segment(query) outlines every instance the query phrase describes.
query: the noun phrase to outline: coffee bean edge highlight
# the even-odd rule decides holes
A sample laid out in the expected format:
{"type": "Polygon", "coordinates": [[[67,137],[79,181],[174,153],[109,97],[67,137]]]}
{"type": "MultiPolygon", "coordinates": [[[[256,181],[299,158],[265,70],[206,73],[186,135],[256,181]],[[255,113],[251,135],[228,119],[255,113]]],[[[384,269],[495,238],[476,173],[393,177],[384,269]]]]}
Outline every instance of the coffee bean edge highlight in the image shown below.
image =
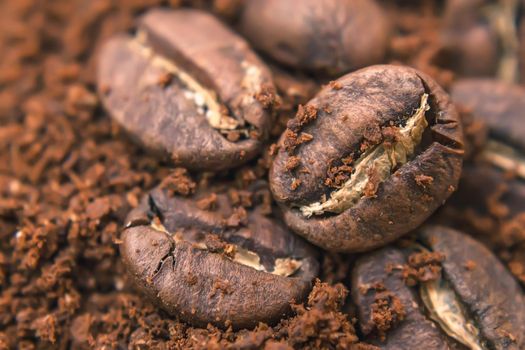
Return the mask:
{"type": "Polygon", "coordinates": [[[297,116],[288,123],[288,128],[279,140],[279,150],[270,169],[270,184],[273,195],[283,210],[286,224],[311,242],[327,250],[345,252],[367,251],[384,245],[415,229],[441,205],[456,188],[460,176],[464,151],[462,127],[457,113],[447,94],[428,76],[411,68],[398,66],[379,65],[366,68],[346,75],[324,87],[307,105],[299,109],[297,116]],[[378,174],[372,167],[363,173],[367,179],[365,194],[353,205],[339,213],[305,216],[299,208],[318,202],[327,202],[335,188],[339,188],[352,179],[355,169],[355,158],[378,147],[403,151],[406,163],[398,167],[396,156],[382,157],[392,166],[388,176],[373,176],[378,174]],[[410,116],[414,116],[425,111],[425,121],[417,126],[424,129],[419,145],[411,144],[401,147],[397,143],[399,130],[410,116]],[[332,168],[339,169],[345,180],[333,187],[332,168]],[[410,157],[408,148],[415,150],[410,157]]]}
{"type": "Polygon", "coordinates": [[[201,11],[188,9],[180,10],[153,9],[138,19],[139,26],[135,38],[122,34],[112,38],[103,46],[98,58],[97,88],[105,109],[130,135],[148,150],[167,158],[174,164],[197,170],[219,170],[235,167],[255,157],[259,152],[268,135],[274,111],[279,102],[269,69],[251,50],[247,42],[211,15],[201,11]]]}
{"type": "MultiPolygon", "coordinates": [[[[194,242],[186,240],[184,228],[180,228],[173,232],[162,225],[162,218],[180,220],[183,227],[192,227],[188,232],[203,225],[207,227],[214,221],[213,215],[196,208],[189,198],[173,201],[157,189],[144,198],[140,206],[128,214],[127,225],[122,233],[120,250],[123,261],[134,284],[154,303],[169,313],[192,325],[204,327],[209,323],[222,328],[231,326],[235,329],[252,328],[261,322],[273,325],[291,314],[291,304],[304,301],[312,287],[312,283],[319,269],[315,250],[306,242],[272,220],[254,212],[247,215],[256,222],[246,230],[266,230],[254,232],[252,238],[256,240],[271,240],[276,237],[276,249],[282,241],[291,250],[291,256],[274,260],[273,271],[258,270],[262,266],[259,260],[253,261],[253,257],[261,258],[256,249],[262,249],[261,242],[250,248],[243,247],[243,243],[238,240],[227,245],[224,251],[217,252],[204,241],[194,242]],[[161,204],[158,208],[151,202],[153,195],[161,204]],[[169,207],[180,208],[177,212],[170,213],[165,211],[169,207]],[[278,266],[279,260],[284,264],[296,264],[281,275],[290,266],[278,266]],[[248,259],[236,257],[239,250],[248,259]],[[187,220],[197,220],[193,225],[187,220]],[[270,231],[267,225],[274,225],[270,231]]],[[[220,238],[228,239],[223,227],[208,228],[220,238]]]]}

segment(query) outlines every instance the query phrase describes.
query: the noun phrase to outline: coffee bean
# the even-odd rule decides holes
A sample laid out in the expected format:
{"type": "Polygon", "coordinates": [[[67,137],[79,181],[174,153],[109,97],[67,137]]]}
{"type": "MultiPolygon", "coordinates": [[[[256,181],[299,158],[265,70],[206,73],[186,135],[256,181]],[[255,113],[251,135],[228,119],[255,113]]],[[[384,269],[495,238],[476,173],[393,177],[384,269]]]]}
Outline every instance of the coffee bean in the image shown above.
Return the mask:
{"type": "Polygon", "coordinates": [[[337,0],[321,1],[309,0],[282,1],[278,0],[248,0],[241,15],[241,31],[253,45],[276,60],[292,67],[327,73],[334,75],[380,62],[384,58],[389,36],[389,27],[386,16],[381,9],[374,1],[364,0],[341,1],[337,0]]]}
{"type": "Polygon", "coordinates": [[[438,218],[439,222],[447,221],[466,228],[494,245],[511,247],[520,241],[514,232],[525,230],[523,218],[525,210],[525,142],[522,136],[525,132],[523,111],[525,110],[525,91],[523,87],[490,80],[471,79],[458,81],[452,88],[452,97],[458,105],[472,112],[473,117],[487,125],[489,132],[488,139],[476,155],[475,159],[465,164],[458,191],[451,199],[438,218]]]}
{"type": "Polygon", "coordinates": [[[457,82],[452,86],[451,95],[454,102],[472,111],[473,116],[486,123],[489,129],[490,137],[493,143],[508,144],[508,147],[513,147],[521,152],[525,152],[525,141],[523,137],[525,134],[525,118],[523,114],[525,110],[525,88],[521,86],[497,81],[489,79],[464,79],[457,82]]]}
{"type": "Polygon", "coordinates": [[[447,1],[444,16],[444,27],[443,36],[444,44],[448,52],[448,60],[450,65],[453,70],[467,76],[488,76],[496,74],[498,68],[499,54],[499,39],[497,30],[489,21],[487,13],[481,10],[483,3],[486,5],[489,1],[469,0],[452,0],[447,1]]]}
{"type": "Polygon", "coordinates": [[[457,114],[446,93],[429,77],[413,69],[394,66],[373,66],[344,76],[326,87],[304,107],[300,108],[295,118],[288,123],[288,128],[280,139],[280,149],[270,170],[270,185],[275,198],[283,208],[285,221],[289,227],[315,244],[328,250],[352,252],[369,250],[392,241],[420,225],[454,190],[460,175],[463,151],[463,137],[457,114]],[[290,161],[296,166],[290,168],[290,161]]]}
{"type": "Polygon", "coordinates": [[[421,230],[412,246],[401,248],[390,246],[363,257],[357,262],[352,275],[353,284],[352,297],[357,306],[361,329],[369,341],[384,349],[522,349],[525,345],[525,298],[517,283],[501,263],[485,246],[466,235],[446,227],[428,226],[421,230]],[[406,280],[411,272],[420,276],[416,286],[406,280]],[[397,319],[387,317],[392,315],[399,315],[397,319]]]}
{"type": "Polygon", "coordinates": [[[251,328],[262,322],[274,324],[291,312],[290,303],[303,301],[310,291],[312,279],[317,275],[318,267],[315,251],[308,244],[292,234],[274,219],[265,216],[261,206],[246,211],[243,207],[234,206],[239,196],[227,194],[227,189],[198,193],[188,198],[172,196],[163,188],[156,188],[144,199],[139,207],[129,214],[127,226],[122,235],[121,255],[131,277],[141,291],[155,303],[168,312],[195,326],[205,326],[208,322],[220,327],[251,328]]]}
{"type": "Polygon", "coordinates": [[[525,141],[522,137],[525,133],[525,127],[523,113],[525,109],[525,87],[487,79],[466,79],[459,81],[453,85],[451,93],[453,100],[459,105],[472,111],[473,116],[487,125],[489,132],[488,140],[477,156],[476,161],[466,166],[466,172],[461,179],[459,192],[452,203],[455,208],[459,204],[464,208],[475,208],[477,213],[483,216],[487,215],[491,211],[490,200],[498,191],[502,193],[498,196],[500,200],[508,209],[507,218],[518,215],[525,209],[525,178],[525,141]],[[505,177],[505,172],[510,172],[516,174],[514,178],[505,177]]]}
{"type": "Polygon", "coordinates": [[[492,76],[496,75],[507,81],[515,81],[519,74],[519,25],[522,15],[519,8],[519,1],[499,2],[484,0],[448,0],[446,4],[443,20],[443,44],[447,53],[448,66],[463,76],[492,76]]]}
{"type": "Polygon", "coordinates": [[[176,164],[195,169],[219,170],[233,167],[253,157],[259,152],[262,142],[267,136],[271,121],[270,110],[277,99],[269,71],[250,49],[244,40],[232,32],[211,15],[195,10],[181,10],[173,11],[156,9],[150,11],[141,17],[136,37],[132,38],[125,35],[115,37],[104,46],[99,58],[98,87],[104,105],[114,119],[149,149],[169,155],[176,164]]]}
{"type": "MultiPolygon", "coordinates": [[[[491,247],[504,262],[521,284],[525,286],[525,271],[524,267],[525,247],[523,243],[523,234],[525,230],[525,180],[512,171],[504,171],[483,158],[474,162],[465,163],[458,190],[450,199],[444,207],[432,220],[437,223],[446,223],[455,227],[460,227],[491,247]]],[[[525,163],[521,162],[522,170],[525,163]]]]}

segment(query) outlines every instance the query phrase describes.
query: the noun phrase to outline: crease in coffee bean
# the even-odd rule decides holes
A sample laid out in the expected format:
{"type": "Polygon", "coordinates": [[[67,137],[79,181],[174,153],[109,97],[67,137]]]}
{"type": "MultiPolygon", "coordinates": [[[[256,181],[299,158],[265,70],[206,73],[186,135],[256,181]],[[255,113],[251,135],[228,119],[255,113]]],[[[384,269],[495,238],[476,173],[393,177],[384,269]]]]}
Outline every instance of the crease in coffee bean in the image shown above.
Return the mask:
{"type": "Polygon", "coordinates": [[[137,218],[139,219],[135,219],[131,220],[125,224],[124,228],[126,229],[139,226],[147,225],[149,222],[150,221],[145,218],[137,218]]]}
{"type": "MultiPolygon", "coordinates": [[[[445,126],[450,129],[454,129],[458,128],[461,124],[458,120],[452,119],[446,119],[443,117],[445,112],[441,110],[434,111],[435,104],[434,97],[431,91],[432,90],[424,78],[420,75],[416,73],[423,85],[426,93],[429,95],[430,112],[432,112],[434,117],[432,121],[433,125],[429,128],[432,129],[438,125],[445,126]]],[[[447,148],[447,152],[462,155],[465,153],[464,144],[456,138],[450,137],[440,132],[436,132],[433,136],[435,140],[447,148]]]]}
{"type": "MultiPolygon", "coordinates": [[[[428,281],[420,282],[419,289],[419,293],[429,317],[448,335],[473,350],[488,350],[485,343],[481,337],[479,328],[475,324],[474,320],[472,320],[466,307],[462,302],[453,288],[444,276],[445,272],[443,270],[440,277],[436,279],[432,279],[428,281]]],[[[422,244],[418,242],[416,249],[423,252],[430,252],[430,250],[422,244]]]]}
{"type": "MultiPolygon", "coordinates": [[[[446,278],[445,271],[441,271],[438,278],[434,278],[424,281],[419,281],[418,293],[424,307],[426,317],[433,321],[435,325],[450,337],[472,350],[488,350],[487,341],[482,338],[480,330],[475,321],[470,315],[468,308],[462,303],[456,292],[446,278]]],[[[424,253],[429,253],[433,251],[422,242],[418,240],[410,244],[409,249],[424,253]]],[[[403,265],[394,265],[388,268],[391,270],[403,270],[403,265]]],[[[370,285],[362,285],[359,289],[366,290],[372,287],[370,285]]]]}
{"type": "Polygon", "coordinates": [[[395,168],[406,164],[413,155],[422,138],[424,132],[428,125],[425,114],[430,108],[428,101],[429,95],[426,93],[421,96],[420,105],[413,115],[408,118],[404,126],[397,129],[396,139],[392,145],[388,145],[384,142],[377,145],[366,151],[355,162],[351,176],[344,184],[341,188],[331,193],[330,198],[323,202],[316,202],[305,206],[299,207],[304,217],[310,217],[313,215],[321,215],[326,212],[339,213],[353,206],[365,193],[366,188],[372,181],[371,170],[373,175],[379,178],[375,181],[383,182],[390,176],[395,168]]]}
{"type": "MultiPolygon", "coordinates": [[[[159,218],[161,223],[164,221],[164,216],[161,209],[158,206],[153,195],[152,194],[148,194],[148,210],[147,214],[150,221],[151,222],[155,216],[159,218]]],[[[165,233],[166,232],[168,230],[164,229],[165,233]]]]}
{"type": "Polygon", "coordinates": [[[261,92],[259,87],[263,86],[264,79],[263,79],[261,70],[254,65],[242,59],[241,63],[241,67],[245,73],[243,78],[241,82],[241,86],[251,93],[243,95],[242,105],[247,105],[251,104],[256,98],[257,94],[261,92]]]}
{"type": "MultiPolygon", "coordinates": [[[[256,270],[285,277],[292,277],[301,267],[303,262],[299,259],[295,259],[291,257],[283,258],[276,258],[273,263],[273,268],[271,271],[264,266],[261,261],[261,257],[258,253],[242,247],[242,246],[236,244],[230,243],[233,248],[233,254],[224,254],[225,257],[232,261],[252,268],[256,270]]],[[[198,242],[196,247],[202,247],[203,250],[208,250],[207,245],[200,246],[198,242]]]]}
{"type": "Polygon", "coordinates": [[[173,244],[171,244],[170,247],[169,251],[160,259],[158,264],[152,274],[151,279],[155,278],[160,272],[163,266],[167,259],[171,257],[172,259],[172,269],[175,269],[175,265],[176,263],[174,254],[175,248],[173,244]]]}
{"type": "MultiPolygon", "coordinates": [[[[241,118],[235,118],[229,115],[231,113],[226,105],[220,103],[216,93],[206,88],[201,84],[190,74],[179,67],[173,62],[167,58],[155,52],[152,48],[147,45],[147,34],[143,31],[138,31],[134,40],[131,40],[129,44],[132,50],[149,59],[152,65],[163,69],[169,72],[185,86],[184,97],[193,102],[200,114],[204,115],[210,126],[219,131],[221,134],[226,135],[230,132],[235,131],[239,132],[245,137],[250,137],[249,133],[252,128],[246,125],[245,121],[241,118]]],[[[245,61],[242,66],[246,73],[245,77],[241,84],[250,91],[263,80],[258,72],[254,71],[256,67],[249,66],[245,61]]],[[[251,96],[243,96],[243,104],[251,103],[255,97],[251,96]]]]}
{"type": "Polygon", "coordinates": [[[463,306],[460,302],[452,288],[447,281],[442,279],[424,282],[420,288],[420,296],[429,314],[431,319],[438,323],[442,330],[451,337],[473,350],[487,350],[480,338],[480,331],[467,316],[463,306]]]}
{"type": "MultiPolygon", "coordinates": [[[[291,277],[300,270],[302,263],[301,259],[296,259],[292,257],[280,258],[275,258],[273,265],[273,269],[270,271],[262,264],[260,255],[255,252],[233,243],[227,244],[232,246],[232,254],[222,254],[227,258],[232,261],[259,271],[285,277],[291,277]]],[[[163,224],[159,217],[154,217],[149,224],[151,228],[166,234],[173,240],[173,244],[176,244],[181,241],[185,240],[179,232],[171,233],[163,224]]],[[[204,242],[199,241],[197,242],[193,242],[192,247],[197,249],[211,251],[204,242]]],[[[172,245],[169,252],[162,258],[154,274],[155,275],[159,272],[161,267],[164,262],[174,250],[174,246],[172,245]]]]}

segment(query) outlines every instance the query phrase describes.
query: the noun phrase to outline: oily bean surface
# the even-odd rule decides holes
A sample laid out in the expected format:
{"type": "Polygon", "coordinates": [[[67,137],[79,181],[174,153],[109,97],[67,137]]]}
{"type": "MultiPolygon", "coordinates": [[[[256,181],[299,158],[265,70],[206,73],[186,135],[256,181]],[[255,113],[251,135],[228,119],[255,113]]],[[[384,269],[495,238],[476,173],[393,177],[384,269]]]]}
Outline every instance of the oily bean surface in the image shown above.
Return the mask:
{"type": "Polygon", "coordinates": [[[275,91],[269,71],[251,50],[245,41],[212,16],[197,10],[180,10],[174,11],[155,9],[148,12],[139,19],[139,28],[135,38],[125,35],[117,36],[107,42],[100,53],[98,65],[98,89],[105,107],[111,116],[148,149],[168,156],[175,164],[194,169],[223,169],[233,167],[253,157],[259,152],[262,142],[267,136],[271,120],[270,109],[276,98],[275,91]],[[227,115],[230,123],[224,123],[210,121],[210,115],[227,115]]]}
{"type": "Polygon", "coordinates": [[[255,47],[276,60],[292,67],[336,75],[355,69],[378,63],[384,58],[387,47],[389,32],[389,26],[387,18],[380,7],[373,1],[363,0],[338,1],[294,0],[290,1],[270,0],[248,0],[245,5],[241,17],[241,31],[255,47]]]}
{"type": "MultiPolygon", "coordinates": [[[[322,89],[289,123],[279,142],[280,147],[270,170],[270,185],[275,198],[283,208],[285,221],[289,227],[315,244],[329,250],[352,252],[369,250],[387,243],[412,230],[424,221],[454,190],[461,172],[463,149],[463,136],[457,113],[448,96],[430,77],[410,68],[391,66],[372,66],[344,76],[322,89]],[[428,94],[429,109],[425,114],[427,126],[407,163],[398,166],[384,181],[375,183],[376,188],[366,193],[353,205],[338,213],[306,216],[298,209],[324,198],[329,198],[339,188],[326,183],[333,180],[329,174],[334,167],[344,166],[343,159],[352,158],[348,165],[352,170],[341,173],[350,179],[356,159],[364,153],[390,140],[395,142],[397,133],[420,106],[423,94],[428,94]],[[389,132],[394,134],[393,139],[389,138],[389,132]]],[[[376,169],[370,165],[368,171],[372,186],[376,169]]]]}
{"type": "MultiPolygon", "coordinates": [[[[452,289],[467,315],[467,320],[479,329],[479,338],[486,348],[495,349],[521,349],[525,344],[525,301],[523,293],[514,279],[497,258],[482,244],[460,232],[441,226],[426,226],[418,235],[418,242],[432,252],[439,252],[444,257],[441,263],[442,272],[438,278],[446,280],[452,289]]],[[[366,335],[382,349],[414,348],[449,349],[458,349],[458,341],[449,336],[439,325],[428,317],[434,310],[428,310],[419,296],[418,290],[421,286],[408,287],[400,267],[407,265],[412,248],[387,247],[359,259],[352,276],[354,288],[352,296],[358,308],[360,327],[366,335]],[[388,330],[385,341],[379,341],[375,332],[377,326],[373,320],[373,310],[378,294],[378,289],[388,293],[402,304],[404,317],[388,330]]]]}
{"type": "Polygon", "coordinates": [[[198,195],[194,199],[168,195],[164,189],[156,188],[145,198],[140,206],[129,214],[127,227],[122,234],[121,255],[131,277],[141,291],[155,303],[169,313],[193,325],[205,327],[208,322],[220,327],[251,328],[261,322],[274,324],[291,312],[290,303],[303,301],[311,289],[313,278],[317,275],[318,267],[315,251],[305,242],[292,234],[275,220],[264,215],[259,208],[246,213],[235,209],[226,193],[213,194],[214,192],[198,195]],[[278,275],[271,272],[277,269],[279,259],[284,259],[283,269],[290,269],[289,275],[278,275]],[[210,208],[204,208],[201,203],[211,196],[215,197],[210,208]],[[152,217],[156,217],[162,225],[162,229],[152,224],[152,217]],[[253,263],[253,254],[257,255],[257,262],[253,263]],[[251,265],[240,261],[247,258],[251,265]],[[242,253],[241,248],[252,253],[242,253]],[[299,266],[288,265],[298,262],[299,266]]]}

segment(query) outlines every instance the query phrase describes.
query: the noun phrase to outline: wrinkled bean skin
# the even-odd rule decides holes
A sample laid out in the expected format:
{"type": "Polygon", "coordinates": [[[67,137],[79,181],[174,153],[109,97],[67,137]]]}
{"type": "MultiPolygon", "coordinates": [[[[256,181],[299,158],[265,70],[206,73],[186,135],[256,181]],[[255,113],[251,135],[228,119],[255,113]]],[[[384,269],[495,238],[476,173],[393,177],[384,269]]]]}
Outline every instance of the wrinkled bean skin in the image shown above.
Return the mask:
{"type": "MultiPolygon", "coordinates": [[[[448,96],[431,78],[411,68],[392,66],[372,66],[344,76],[322,90],[307,105],[317,109],[317,118],[305,126],[300,132],[311,134],[313,139],[298,146],[294,154],[302,161],[298,170],[288,171],[287,166],[292,156],[283,148],[288,136],[284,133],[279,142],[280,148],[270,170],[270,185],[274,197],[283,209],[285,221],[290,228],[316,245],[331,251],[354,252],[369,250],[387,244],[418,226],[451,194],[457,184],[461,171],[463,148],[463,136],[457,113],[448,96]],[[330,188],[324,184],[329,165],[359,148],[368,138],[371,130],[380,129],[412,114],[419,107],[421,96],[425,93],[429,95],[430,110],[426,112],[426,118],[429,123],[413,158],[399,168],[380,184],[374,196],[363,197],[354,205],[338,214],[303,216],[297,207],[316,201],[323,195],[330,196],[330,188]],[[417,175],[432,177],[431,181],[423,186],[415,181],[417,175]],[[301,184],[293,190],[292,185],[296,178],[301,184]]],[[[288,124],[292,125],[297,122],[297,117],[288,124]]]]}
{"type": "Polygon", "coordinates": [[[170,157],[174,164],[194,169],[217,170],[233,167],[253,157],[259,152],[262,142],[267,136],[271,121],[270,106],[276,97],[269,71],[250,49],[247,43],[211,15],[195,10],[184,10],[172,11],[157,9],[148,12],[140,18],[138,40],[125,35],[115,37],[102,48],[98,64],[98,88],[103,104],[112,117],[148,149],[170,157]],[[159,64],[158,55],[176,65],[219,99],[239,121],[253,133],[243,139],[233,142],[229,140],[210,124],[196,102],[189,97],[186,85],[167,68],[159,64]]]}
{"type": "Polygon", "coordinates": [[[222,328],[231,325],[234,329],[255,327],[259,322],[274,324],[291,312],[290,303],[303,301],[311,289],[312,279],[317,275],[318,267],[315,251],[306,243],[273,220],[265,216],[256,209],[248,213],[248,224],[236,226],[227,223],[227,219],[232,213],[232,207],[223,193],[218,195],[217,210],[211,211],[199,209],[193,199],[167,196],[164,191],[155,188],[139,207],[130,213],[127,220],[128,224],[122,234],[121,255],[130,276],[140,290],[161,308],[195,326],[205,327],[209,322],[222,328]],[[264,266],[271,265],[274,258],[290,257],[301,260],[302,264],[295,274],[288,277],[271,274],[233,261],[221,254],[197,247],[198,238],[209,233],[217,234],[226,241],[258,253],[264,266]],[[176,240],[166,232],[160,231],[150,226],[151,215],[157,215],[168,232],[182,234],[183,239],[176,240]]]}
{"type": "MultiPolygon", "coordinates": [[[[448,281],[475,324],[479,328],[481,337],[490,349],[522,349],[525,344],[525,300],[522,292],[515,280],[500,262],[484,245],[459,232],[442,226],[427,226],[418,234],[418,240],[433,251],[443,253],[446,259],[441,263],[443,270],[443,277],[448,281]],[[471,269],[464,268],[469,261],[475,263],[475,267],[471,269]]],[[[463,347],[450,337],[426,316],[425,308],[418,296],[416,290],[404,284],[400,271],[386,272],[388,264],[405,264],[410,249],[387,247],[362,258],[358,261],[352,275],[354,288],[351,294],[358,308],[361,327],[364,333],[369,333],[373,327],[370,320],[370,307],[373,300],[371,293],[360,293],[359,286],[381,282],[402,301],[406,311],[406,318],[388,332],[385,342],[380,342],[370,333],[371,340],[382,349],[423,348],[430,349],[455,349],[463,347]]]]}
{"type": "Polygon", "coordinates": [[[521,86],[506,83],[488,79],[464,79],[457,82],[452,86],[451,95],[454,102],[470,109],[475,117],[486,123],[489,128],[491,136],[503,142],[511,144],[515,147],[519,148],[522,152],[525,151],[525,141],[523,137],[525,134],[525,118],[523,114],[525,110],[525,89],[521,86]]]}
{"type": "Polygon", "coordinates": [[[241,16],[241,31],[255,47],[276,60],[291,67],[336,75],[369,65],[378,63],[384,58],[388,42],[389,26],[386,16],[378,5],[372,0],[330,0],[326,1],[308,0],[247,0],[241,16]]]}

